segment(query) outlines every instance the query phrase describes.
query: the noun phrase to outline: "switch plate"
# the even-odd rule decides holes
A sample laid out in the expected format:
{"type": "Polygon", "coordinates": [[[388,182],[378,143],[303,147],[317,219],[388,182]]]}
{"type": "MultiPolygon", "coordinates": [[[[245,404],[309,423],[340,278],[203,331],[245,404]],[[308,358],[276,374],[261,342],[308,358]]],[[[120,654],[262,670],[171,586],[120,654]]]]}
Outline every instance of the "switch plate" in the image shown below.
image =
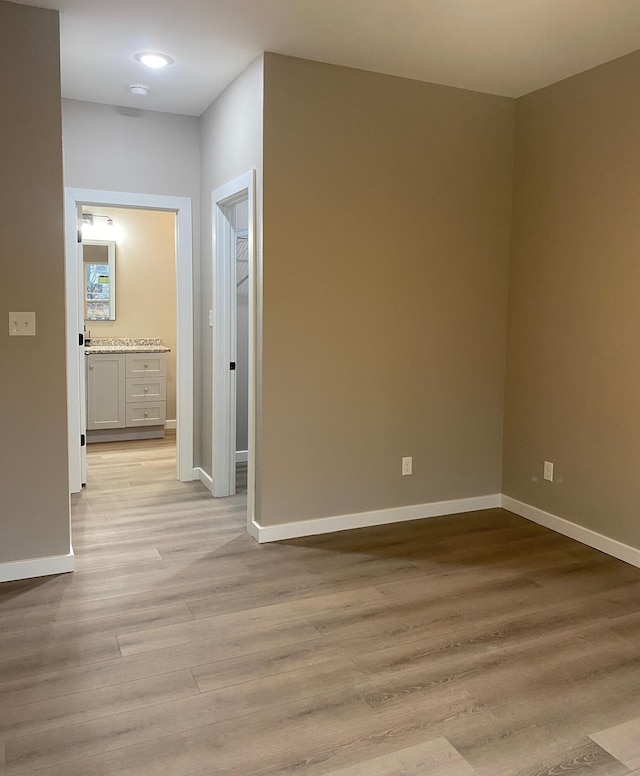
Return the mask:
{"type": "Polygon", "coordinates": [[[213,310],[209,310],[208,313],[208,323],[209,327],[213,327],[213,310]]]}
{"type": "Polygon", "coordinates": [[[412,457],[402,457],[402,475],[404,476],[412,474],[412,457]]]}
{"type": "Polygon", "coordinates": [[[35,336],[36,331],[35,320],[35,312],[9,312],[9,336],[35,336]]]}
{"type": "Polygon", "coordinates": [[[553,482],[554,476],[554,464],[548,461],[544,461],[544,478],[545,480],[553,482]]]}

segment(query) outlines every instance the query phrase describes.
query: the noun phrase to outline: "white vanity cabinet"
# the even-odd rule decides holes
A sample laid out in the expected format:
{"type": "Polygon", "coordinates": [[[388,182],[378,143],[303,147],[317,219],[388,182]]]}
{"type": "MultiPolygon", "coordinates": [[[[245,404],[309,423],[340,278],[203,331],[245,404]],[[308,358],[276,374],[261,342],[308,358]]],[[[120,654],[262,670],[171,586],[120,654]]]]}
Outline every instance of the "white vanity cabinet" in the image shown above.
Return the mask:
{"type": "Polygon", "coordinates": [[[166,418],[166,353],[96,353],[87,355],[87,442],[163,437],[166,418]]]}
{"type": "Polygon", "coordinates": [[[87,357],[87,431],[103,429],[125,428],[125,362],[126,356],[122,354],[92,354],[87,357]]]}

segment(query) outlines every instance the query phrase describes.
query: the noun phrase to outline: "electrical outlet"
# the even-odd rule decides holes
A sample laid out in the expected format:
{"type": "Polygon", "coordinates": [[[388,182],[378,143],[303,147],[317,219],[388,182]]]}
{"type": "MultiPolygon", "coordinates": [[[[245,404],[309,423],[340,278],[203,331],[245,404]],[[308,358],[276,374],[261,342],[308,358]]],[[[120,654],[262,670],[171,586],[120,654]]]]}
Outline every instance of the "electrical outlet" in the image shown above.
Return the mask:
{"type": "Polygon", "coordinates": [[[402,474],[403,476],[412,474],[412,457],[402,457],[402,474]]]}
{"type": "Polygon", "coordinates": [[[544,461],[544,478],[545,480],[553,482],[554,476],[554,464],[548,461],[544,461]]]}
{"type": "Polygon", "coordinates": [[[35,312],[9,312],[9,336],[35,336],[35,312]]]}

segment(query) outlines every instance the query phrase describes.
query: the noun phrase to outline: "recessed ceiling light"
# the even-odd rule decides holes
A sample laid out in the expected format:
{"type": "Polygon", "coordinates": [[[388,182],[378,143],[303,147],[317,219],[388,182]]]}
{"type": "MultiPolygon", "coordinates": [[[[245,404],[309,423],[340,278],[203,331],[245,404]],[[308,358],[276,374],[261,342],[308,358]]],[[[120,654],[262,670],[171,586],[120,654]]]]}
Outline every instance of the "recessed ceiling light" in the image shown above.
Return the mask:
{"type": "Polygon", "coordinates": [[[141,52],[134,55],[134,59],[150,68],[157,69],[165,67],[174,63],[174,59],[168,55],[156,52],[141,52]]]}
{"type": "Polygon", "coordinates": [[[143,84],[131,84],[129,87],[130,91],[133,95],[140,96],[147,96],[149,92],[149,87],[143,84]]]}

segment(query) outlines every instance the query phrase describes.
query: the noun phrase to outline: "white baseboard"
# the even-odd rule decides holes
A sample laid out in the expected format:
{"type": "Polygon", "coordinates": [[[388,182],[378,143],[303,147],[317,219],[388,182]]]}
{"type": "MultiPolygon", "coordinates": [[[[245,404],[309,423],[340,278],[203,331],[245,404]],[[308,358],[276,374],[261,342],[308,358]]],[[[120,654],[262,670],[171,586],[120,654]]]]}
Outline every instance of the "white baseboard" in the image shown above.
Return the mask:
{"type": "Polygon", "coordinates": [[[259,527],[258,523],[254,520],[248,518],[247,529],[249,534],[256,542],[260,542],[259,533],[259,527]]]}
{"type": "Polygon", "coordinates": [[[213,494],[213,481],[212,477],[208,474],[200,467],[194,469],[194,480],[198,480],[203,483],[208,490],[213,494]]]}
{"type": "Polygon", "coordinates": [[[164,426],[166,431],[167,430],[175,430],[177,427],[177,420],[175,419],[171,420],[170,418],[170,420],[166,420],[164,426]]]}
{"type": "Polygon", "coordinates": [[[624,543],[502,494],[495,494],[486,496],[416,505],[295,522],[271,526],[263,526],[253,520],[248,532],[260,543],[264,543],[371,526],[387,524],[500,507],[634,566],[640,567],[640,550],[624,543]]]}
{"type": "Polygon", "coordinates": [[[74,568],[74,554],[72,549],[69,554],[65,555],[55,556],[0,563],[0,582],[5,582],[59,574],[64,573],[73,572],[74,568]]]}
{"type": "Polygon", "coordinates": [[[245,462],[249,461],[248,460],[248,452],[247,450],[243,450],[241,451],[236,451],[236,463],[245,462]]]}
{"type": "Polygon", "coordinates": [[[258,542],[263,543],[365,527],[395,523],[466,512],[501,507],[501,493],[485,496],[415,505],[344,515],[333,516],[305,521],[292,522],[271,526],[262,526],[254,521],[249,531],[258,542]]]}
{"type": "Polygon", "coordinates": [[[584,544],[640,568],[640,550],[619,541],[535,507],[502,494],[501,506],[505,509],[525,518],[578,541],[584,544]]]}
{"type": "Polygon", "coordinates": [[[105,442],[128,441],[147,439],[160,439],[165,437],[165,428],[161,425],[146,427],[126,427],[119,429],[101,429],[88,431],[86,440],[88,445],[95,443],[105,442]]]}

